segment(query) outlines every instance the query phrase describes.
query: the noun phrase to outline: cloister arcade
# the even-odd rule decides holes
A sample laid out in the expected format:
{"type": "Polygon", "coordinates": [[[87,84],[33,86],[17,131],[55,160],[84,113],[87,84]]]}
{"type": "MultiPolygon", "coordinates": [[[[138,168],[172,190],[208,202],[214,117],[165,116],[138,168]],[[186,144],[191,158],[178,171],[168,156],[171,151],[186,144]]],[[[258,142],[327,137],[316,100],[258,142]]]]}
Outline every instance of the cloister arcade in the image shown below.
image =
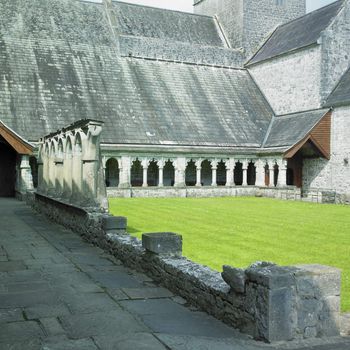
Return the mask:
{"type": "Polygon", "coordinates": [[[37,192],[67,201],[74,204],[93,206],[98,205],[103,208],[106,204],[104,199],[106,196],[103,181],[103,172],[100,159],[100,147],[99,140],[102,129],[102,123],[96,121],[84,120],[58,132],[47,136],[40,140],[39,153],[37,162],[38,184],[37,192]]]}
{"type": "Polygon", "coordinates": [[[104,156],[103,160],[105,175],[106,186],[123,188],[134,187],[201,187],[210,186],[214,187],[221,186],[250,186],[273,187],[282,187],[287,185],[287,161],[280,159],[243,159],[227,158],[223,159],[211,158],[199,158],[193,157],[189,158],[179,157],[170,158],[132,157],[110,157],[104,156]]]}

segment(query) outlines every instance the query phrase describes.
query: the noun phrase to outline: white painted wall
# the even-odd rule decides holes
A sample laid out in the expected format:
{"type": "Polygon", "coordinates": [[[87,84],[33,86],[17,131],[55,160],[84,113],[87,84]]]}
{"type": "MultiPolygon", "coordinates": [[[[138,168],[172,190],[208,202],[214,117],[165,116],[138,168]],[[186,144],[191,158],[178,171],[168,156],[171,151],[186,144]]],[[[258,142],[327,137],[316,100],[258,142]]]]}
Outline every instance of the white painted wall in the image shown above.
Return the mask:
{"type": "Polygon", "coordinates": [[[331,157],[330,161],[321,159],[307,160],[304,161],[303,174],[304,186],[306,189],[310,187],[315,188],[323,188],[336,190],[339,194],[343,195],[343,200],[350,201],[350,116],[350,106],[337,108],[333,111],[332,120],[331,157]]]}
{"type": "Polygon", "coordinates": [[[260,88],[267,98],[276,114],[280,115],[319,108],[321,101],[320,93],[321,75],[321,47],[318,45],[286,55],[281,56],[255,65],[249,68],[250,72],[260,88]]]}

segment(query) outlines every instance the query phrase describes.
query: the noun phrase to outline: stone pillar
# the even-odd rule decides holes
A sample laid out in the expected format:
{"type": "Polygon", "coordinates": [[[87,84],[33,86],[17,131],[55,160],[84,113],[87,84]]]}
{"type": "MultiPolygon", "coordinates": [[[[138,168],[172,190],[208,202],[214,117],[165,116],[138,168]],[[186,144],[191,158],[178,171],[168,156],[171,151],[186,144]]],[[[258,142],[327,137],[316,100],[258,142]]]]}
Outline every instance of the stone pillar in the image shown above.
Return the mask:
{"type": "Polygon", "coordinates": [[[215,161],[211,161],[212,169],[212,182],[211,186],[216,187],[217,185],[217,171],[218,161],[214,160],[215,161]]]}
{"type": "Polygon", "coordinates": [[[276,162],[274,161],[269,161],[269,186],[271,187],[275,187],[274,182],[274,169],[276,162]]]}
{"type": "Polygon", "coordinates": [[[226,161],[226,187],[235,186],[234,180],[234,176],[235,160],[232,158],[230,158],[230,159],[226,161]]]}
{"type": "Polygon", "coordinates": [[[143,159],[141,163],[143,168],[143,182],[142,187],[148,187],[148,167],[149,163],[147,159],[143,159]]]}
{"type": "Polygon", "coordinates": [[[81,145],[77,143],[74,147],[73,151],[72,166],[72,201],[77,202],[79,202],[83,197],[83,181],[82,174],[83,176],[82,152],[81,145]]]}
{"type": "Polygon", "coordinates": [[[164,171],[165,161],[163,160],[159,160],[157,163],[159,170],[159,174],[158,185],[159,187],[163,187],[164,185],[164,171]]]}
{"type": "Polygon", "coordinates": [[[307,265],[283,267],[259,263],[245,270],[245,276],[240,273],[245,282],[246,293],[255,295],[254,299],[249,298],[249,307],[255,311],[256,324],[254,337],[270,342],[277,341],[286,341],[296,339],[339,336],[340,300],[341,272],[337,269],[331,267],[316,265],[307,265]],[[257,305],[251,305],[251,300],[257,300],[257,305]]]}
{"type": "Polygon", "coordinates": [[[287,185],[287,161],[283,159],[279,161],[278,162],[279,172],[278,176],[277,187],[286,187],[287,185]]]}
{"type": "Polygon", "coordinates": [[[202,167],[201,169],[202,160],[198,160],[195,162],[196,168],[196,185],[197,187],[201,187],[202,186],[201,181],[201,173],[202,167]]]}
{"type": "Polygon", "coordinates": [[[68,199],[71,195],[72,191],[72,154],[70,153],[66,153],[65,155],[63,171],[64,184],[63,189],[63,197],[68,199]]]}
{"type": "Polygon", "coordinates": [[[41,158],[40,157],[37,163],[38,167],[38,191],[39,193],[43,193],[44,189],[44,185],[43,180],[44,182],[43,175],[43,162],[41,158]]]}
{"type": "Polygon", "coordinates": [[[122,156],[120,161],[119,168],[120,166],[119,181],[119,188],[129,188],[131,185],[130,181],[131,167],[131,160],[130,156],[122,156]]]}
{"type": "Polygon", "coordinates": [[[266,162],[262,160],[259,160],[255,162],[256,170],[256,186],[261,187],[265,187],[265,168],[266,162]]]}
{"type": "Polygon", "coordinates": [[[63,169],[64,169],[63,158],[57,158],[55,162],[56,166],[56,180],[55,187],[56,191],[55,191],[57,196],[60,197],[63,195],[64,180],[64,176],[63,169]]]}
{"type": "Polygon", "coordinates": [[[29,160],[29,156],[27,155],[21,155],[20,166],[20,177],[19,182],[20,182],[19,186],[19,190],[21,193],[25,193],[29,190],[33,190],[34,189],[33,182],[29,160]]]}
{"type": "Polygon", "coordinates": [[[247,178],[248,162],[247,160],[246,160],[242,162],[242,169],[243,181],[242,186],[248,186],[247,178]]]}
{"type": "Polygon", "coordinates": [[[174,186],[177,187],[185,187],[185,178],[186,162],[186,158],[184,157],[179,157],[174,161],[175,171],[175,182],[174,186]]]}

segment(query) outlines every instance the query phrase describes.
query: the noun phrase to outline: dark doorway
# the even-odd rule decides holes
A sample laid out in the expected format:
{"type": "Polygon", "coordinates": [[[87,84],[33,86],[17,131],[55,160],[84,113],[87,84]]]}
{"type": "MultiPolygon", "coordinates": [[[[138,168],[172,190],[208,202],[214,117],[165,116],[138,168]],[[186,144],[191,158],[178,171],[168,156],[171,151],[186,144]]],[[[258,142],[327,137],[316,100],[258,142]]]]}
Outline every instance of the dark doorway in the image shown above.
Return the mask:
{"type": "Polygon", "coordinates": [[[4,139],[0,137],[0,197],[13,197],[15,194],[15,181],[16,173],[15,169],[16,163],[16,152],[8,144],[4,139]]]}
{"type": "Polygon", "coordinates": [[[297,153],[293,158],[289,159],[288,158],[287,179],[287,185],[294,186],[298,188],[302,188],[302,178],[303,158],[300,153],[297,153]]]}

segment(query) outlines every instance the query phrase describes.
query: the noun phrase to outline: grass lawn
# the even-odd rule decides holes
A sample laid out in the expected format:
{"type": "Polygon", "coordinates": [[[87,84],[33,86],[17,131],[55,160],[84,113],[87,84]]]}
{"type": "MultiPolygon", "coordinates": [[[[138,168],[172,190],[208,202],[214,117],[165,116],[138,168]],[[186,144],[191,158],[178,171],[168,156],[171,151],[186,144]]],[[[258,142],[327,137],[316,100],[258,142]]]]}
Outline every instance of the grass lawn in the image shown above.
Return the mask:
{"type": "Polygon", "coordinates": [[[337,267],[343,270],[342,297],[342,311],[350,311],[350,206],[323,205],[259,198],[206,198],[202,199],[190,198],[154,199],[110,199],[110,209],[113,215],[128,216],[128,232],[140,238],[143,232],[172,231],[183,235],[184,255],[194,261],[208,266],[221,272],[223,264],[244,268],[253,262],[261,260],[274,262],[282,265],[318,263],[337,267]]]}

